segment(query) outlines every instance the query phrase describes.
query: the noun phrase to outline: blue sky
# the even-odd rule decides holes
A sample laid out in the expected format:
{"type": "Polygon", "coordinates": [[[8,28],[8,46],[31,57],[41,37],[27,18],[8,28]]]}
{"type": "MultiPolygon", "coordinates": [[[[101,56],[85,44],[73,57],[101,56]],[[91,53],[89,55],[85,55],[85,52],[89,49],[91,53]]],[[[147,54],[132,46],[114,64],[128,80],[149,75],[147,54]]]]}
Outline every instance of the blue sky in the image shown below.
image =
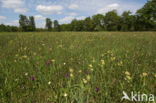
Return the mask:
{"type": "Polygon", "coordinates": [[[36,23],[37,27],[44,27],[45,23],[45,18],[48,17],[52,19],[53,20],[58,20],[60,24],[64,23],[68,23],[72,21],[71,20],[75,18],[81,20],[79,19],[83,19],[88,16],[91,16],[98,13],[103,14],[104,14],[109,11],[115,9],[117,9],[119,14],[126,10],[129,10],[135,13],[135,11],[143,6],[147,1],[148,0],[0,0],[0,24],[2,23],[8,25],[14,25],[18,26],[18,24],[19,14],[23,14],[29,16],[35,16],[36,23]]]}

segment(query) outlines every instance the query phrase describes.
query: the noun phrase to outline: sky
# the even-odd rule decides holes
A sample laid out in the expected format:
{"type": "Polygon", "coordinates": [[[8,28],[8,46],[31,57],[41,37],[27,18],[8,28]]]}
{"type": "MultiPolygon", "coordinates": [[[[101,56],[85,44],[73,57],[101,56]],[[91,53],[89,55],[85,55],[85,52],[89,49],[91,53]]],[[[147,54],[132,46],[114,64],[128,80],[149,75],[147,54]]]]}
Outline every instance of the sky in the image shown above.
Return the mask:
{"type": "Polygon", "coordinates": [[[76,19],[81,20],[89,16],[91,16],[97,14],[104,14],[109,11],[116,9],[120,15],[123,11],[125,11],[129,10],[133,13],[134,13],[144,5],[147,1],[148,0],[0,0],[0,24],[10,25],[19,26],[18,19],[19,21],[19,15],[22,14],[26,15],[27,16],[35,16],[36,26],[42,28],[45,26],[45,18],[50,18],[53,20],[58,20],[60,24],[66,23],[70,23],[73,19],[76,19]]]}

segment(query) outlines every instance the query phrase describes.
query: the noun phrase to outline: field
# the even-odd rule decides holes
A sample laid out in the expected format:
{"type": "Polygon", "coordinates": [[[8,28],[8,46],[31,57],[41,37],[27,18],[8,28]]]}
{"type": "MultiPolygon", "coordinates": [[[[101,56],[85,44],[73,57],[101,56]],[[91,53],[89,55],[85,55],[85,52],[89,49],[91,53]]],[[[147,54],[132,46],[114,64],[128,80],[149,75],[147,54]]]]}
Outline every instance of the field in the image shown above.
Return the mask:
{"type": "Polygon", "coordinates": [[[122,103],[133,103],[127,100],[121,101],[123,95],[123,91],[127,92],[130,96],[131,91],[148,94],[152,94],[156,95],[156,32],[85,32],[81,32],[77,33],[73,32],[62,32],[58,33],[52,32],[40,32],[38,33],[0,33],[0,103],[122,103]]]}

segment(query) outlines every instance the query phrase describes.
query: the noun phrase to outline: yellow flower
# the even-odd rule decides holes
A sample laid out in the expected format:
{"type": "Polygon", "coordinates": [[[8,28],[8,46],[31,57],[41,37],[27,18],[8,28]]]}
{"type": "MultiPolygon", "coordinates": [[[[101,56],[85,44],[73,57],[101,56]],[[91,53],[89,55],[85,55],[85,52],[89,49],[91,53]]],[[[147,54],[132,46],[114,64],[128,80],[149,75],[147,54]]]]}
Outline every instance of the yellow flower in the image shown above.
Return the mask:
{"type": "Polygon", "coordinates": [[[90,71],[94,71],[93,67],[92,69],[91,67],[90,71]]]}
{"type": "Polygon", "coordinates": [[[148,75],[145,71],[143,74],[142,72],[142,76],[145,77],[148,75]]]}
{"type": "Polygon", "coordinates": [[[74,71],[71,67],[69,70],[72,74],[74,71]]]}
{"type": "Polygon", "coordinates": [[[55,62],[54,58],[53,60],[52,58],[51,62],[55,62]]]}
{"type": "Polygon", "coordinates": [[[70,77],[74,77],[74,76],[71,72],[70,77]]]}
{"type": "Polygon", "coordinates": [[[87,81],[86,79],[85,79],[83,79],[83,83],[85,83],[86,85],[87,81]]]}
{"type": "Polygon", "coordinates": [[[91,78],[90,75],[86,75],[88,76],[86,77],[89,82],[91,78]]]}
{"type": "Polygon", "coordinates": [[[121,60],[118,64],[118,66],[123,66],[123,62],[121,60]]]}
{"type": "Polygon", "coordinates": [[[127,71],[126,70],[125,75],[126,75],[130,76],[131,74],[127,71]]]}
{"type": "Polygon", "coordinates": [[[26,59],[28,57],[25,55],[22,57],[26,59]]]}
{"type": "Polygon", "coordinates": [[[105,61],[103,60],[101,60],[101,64],[104,65],[105,65],[105,61]]]}
{"type": "Polygon", "coordinates": [[[91,64],[89,64],[89,67],[92,68],[94,66],[91,64]]]}
{"type": "Polygon", "coordinates": [[[125,77],[129,80],[133,79],[128,75],[125,77]]]}
{"type": "Polygon", "coordinates": [[[111,57],[111,61],[114,61],[116,58],[117,57],[111,57]]]}

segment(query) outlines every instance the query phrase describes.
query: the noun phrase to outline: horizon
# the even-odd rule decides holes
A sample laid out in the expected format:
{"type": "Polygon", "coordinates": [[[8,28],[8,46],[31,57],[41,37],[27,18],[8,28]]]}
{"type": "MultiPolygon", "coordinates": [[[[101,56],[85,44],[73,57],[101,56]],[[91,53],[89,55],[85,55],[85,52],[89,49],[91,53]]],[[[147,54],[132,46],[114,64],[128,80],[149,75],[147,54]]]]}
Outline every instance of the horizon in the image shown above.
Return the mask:
{"type": "Polygon", "coordinates": [[[48,0],[41,0],[37,1],[33,0],[13,0],[15,1],[9,0],[0,0],[0,13],[1,11],[0,18],[0,24],[15,26],[19,26],[18,19],[19,21],[19,15],[22,14],[28,16],[34,16],[37,26],[37,28],[44,28],[45,26],[45,18],[49,18],[53,20],[58,20],[60,24],[65,24],[70,23],[73,19],[82,20],[87,17],[97,14],[104,14],[109,11],[114,10],[114,9],[118,11],[119,15],[120,14],[124,11],[126,11],[130,10],[133,14],[144,5],[147,1],[148,0],[137,0],[139,1],[131,0],[126,0],[128,1],[120,0],[110,0],[112,1],[106,0],[82,0],[64,0],[60,1],[48,0]]]}

